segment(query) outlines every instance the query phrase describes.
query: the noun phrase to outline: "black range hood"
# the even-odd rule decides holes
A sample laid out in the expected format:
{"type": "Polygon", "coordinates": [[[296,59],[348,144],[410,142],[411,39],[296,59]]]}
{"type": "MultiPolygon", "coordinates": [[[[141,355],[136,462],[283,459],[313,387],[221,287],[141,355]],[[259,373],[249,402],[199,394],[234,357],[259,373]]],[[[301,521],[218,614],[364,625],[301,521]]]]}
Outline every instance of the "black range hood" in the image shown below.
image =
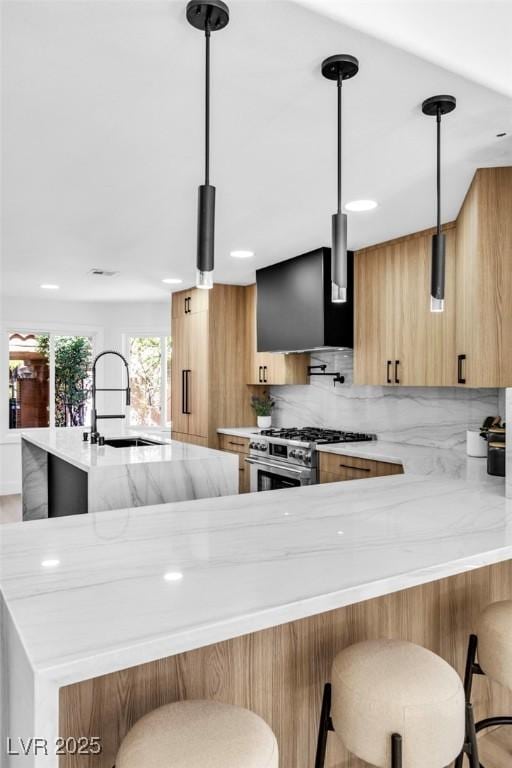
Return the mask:
{"type": "Polygon", "coordinates": [[[256,271],[257,293],[257,348],[259,352],[298,352],[353,347],[353,252],[348,251],[347,279],[347,301],[343,303],[331,303],[331,250],[325,246],[315,250],[256,271]]]}

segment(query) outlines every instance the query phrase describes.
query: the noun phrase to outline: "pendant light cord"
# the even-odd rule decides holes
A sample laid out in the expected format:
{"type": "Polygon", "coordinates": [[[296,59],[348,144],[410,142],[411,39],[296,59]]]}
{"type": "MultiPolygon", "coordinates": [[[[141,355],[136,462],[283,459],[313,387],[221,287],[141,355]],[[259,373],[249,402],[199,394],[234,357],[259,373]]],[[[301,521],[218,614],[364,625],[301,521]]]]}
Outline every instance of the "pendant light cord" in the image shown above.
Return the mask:
{"type": "Polygon", "coordinates": [[[436,181],[437,191],[437,234],[441,235],[441,111],[439,106],[437,109],[436,121],[437,133],[437,177],[436,181]]]}
{"type": "Polygon", "coordinates": [[[337,196],[338,205],[337,210],[338,214],[342,212],[342,84],[343,80],[340,72],[338,75],[338,100],[338,157],[337,196]]]}
{"type": "Polygon", "coordinates": [[[210,168],[210,85],[210,30],[208,26],[205,30],[206,57],[205,66],[205,185],[209,186],[210,168]]]}

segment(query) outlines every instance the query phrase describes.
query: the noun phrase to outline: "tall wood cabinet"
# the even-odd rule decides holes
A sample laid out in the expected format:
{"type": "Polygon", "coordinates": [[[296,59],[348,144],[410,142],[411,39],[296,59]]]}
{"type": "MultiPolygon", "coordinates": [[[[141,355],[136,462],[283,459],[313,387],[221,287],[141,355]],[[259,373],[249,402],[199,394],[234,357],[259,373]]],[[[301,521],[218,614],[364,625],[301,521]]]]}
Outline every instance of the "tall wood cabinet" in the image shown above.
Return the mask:
{"type": "Polygon", "coordinates": [[[180,440],[217,448],[217,428],[255,424],[255,418],[250,406],[250,393],[247,387],[246,378],[248,355],[246,345],[246,314],[245,287],[216,284],[212,290],[193,289],[176,293],[172,295],[171,328],[172,341],[171,392],[172,424],[173,435],[180,440]]]}
{"type": "Polygon", "coordinates": [[[446,303],[444,313],[431,313],[430,308],[431,229],[358,251],[355,256],[355,309],[354,383],[368,385],[447,386],[455,383],[454,277],[455,265],[455,234],[454,223],[443,227],[447,237],[446,250],[446,303]]]}
{"type": "Polygon", "coordinates": [[[278,385],[309,384],[307,369],[310,364],[310,354],[298,354],[262,353],[257,351],[256,325],[257,321],[256,308],[256,284],[246,287],[246,309],[247,313],[246,328],[246,341],[248,353],[247,383],[253,385],[278,385]]]}
{"type": "Polygon", "coordinates": [[[456,270],[456,327],[457,383],[471,387],[512,387],[512,167],[478,169],[463,204],[457,223],[456,270]]]}

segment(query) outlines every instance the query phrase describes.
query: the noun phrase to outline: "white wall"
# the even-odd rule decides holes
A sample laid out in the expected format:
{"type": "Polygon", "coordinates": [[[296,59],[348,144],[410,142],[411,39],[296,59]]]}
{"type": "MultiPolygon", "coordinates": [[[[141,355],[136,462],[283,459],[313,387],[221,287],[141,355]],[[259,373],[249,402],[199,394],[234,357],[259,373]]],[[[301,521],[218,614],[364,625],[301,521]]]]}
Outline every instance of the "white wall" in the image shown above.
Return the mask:
{"type": "MultiPolygon", "coordinates": [[[[21,490],[21,461],[19,436],[8,432],[8,332],[13,330],[46,331],[92,334],[95,340],[95,354],[107,348],[126,353],[124,342],[125,337],[138,334],[166,334],[170,332],[170,302],[149,303],[145,302],[71,302],[43,299],[37,300],[2,296],[0,312],[1,339],[0,352],[0,494],[17,493],[21,490]]],[[[100,385],[114,387],[123,385],[123,367],[118,360],[105,360],[103,370],[99,370],[98,381],[100,385]]],[[[99,410],[104,408],[111,412],[114,408],[124,410],[120,394],[109,394],[102,402],[98,402],[99,410]]]]}

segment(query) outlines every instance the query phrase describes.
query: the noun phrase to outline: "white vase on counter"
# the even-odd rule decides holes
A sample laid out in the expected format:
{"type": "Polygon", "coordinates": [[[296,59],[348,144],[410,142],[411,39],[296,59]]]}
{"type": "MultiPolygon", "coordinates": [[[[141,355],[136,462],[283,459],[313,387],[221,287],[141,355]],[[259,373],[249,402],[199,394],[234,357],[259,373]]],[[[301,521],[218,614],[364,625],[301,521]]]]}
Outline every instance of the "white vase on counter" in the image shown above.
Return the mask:
{"type": "Polygon", "coordinates": [[[272,422],[271,416],[258,416],[257,419],[257,426],[261,429],[267,429],[271,427],[271,420],[272,422]]]}

